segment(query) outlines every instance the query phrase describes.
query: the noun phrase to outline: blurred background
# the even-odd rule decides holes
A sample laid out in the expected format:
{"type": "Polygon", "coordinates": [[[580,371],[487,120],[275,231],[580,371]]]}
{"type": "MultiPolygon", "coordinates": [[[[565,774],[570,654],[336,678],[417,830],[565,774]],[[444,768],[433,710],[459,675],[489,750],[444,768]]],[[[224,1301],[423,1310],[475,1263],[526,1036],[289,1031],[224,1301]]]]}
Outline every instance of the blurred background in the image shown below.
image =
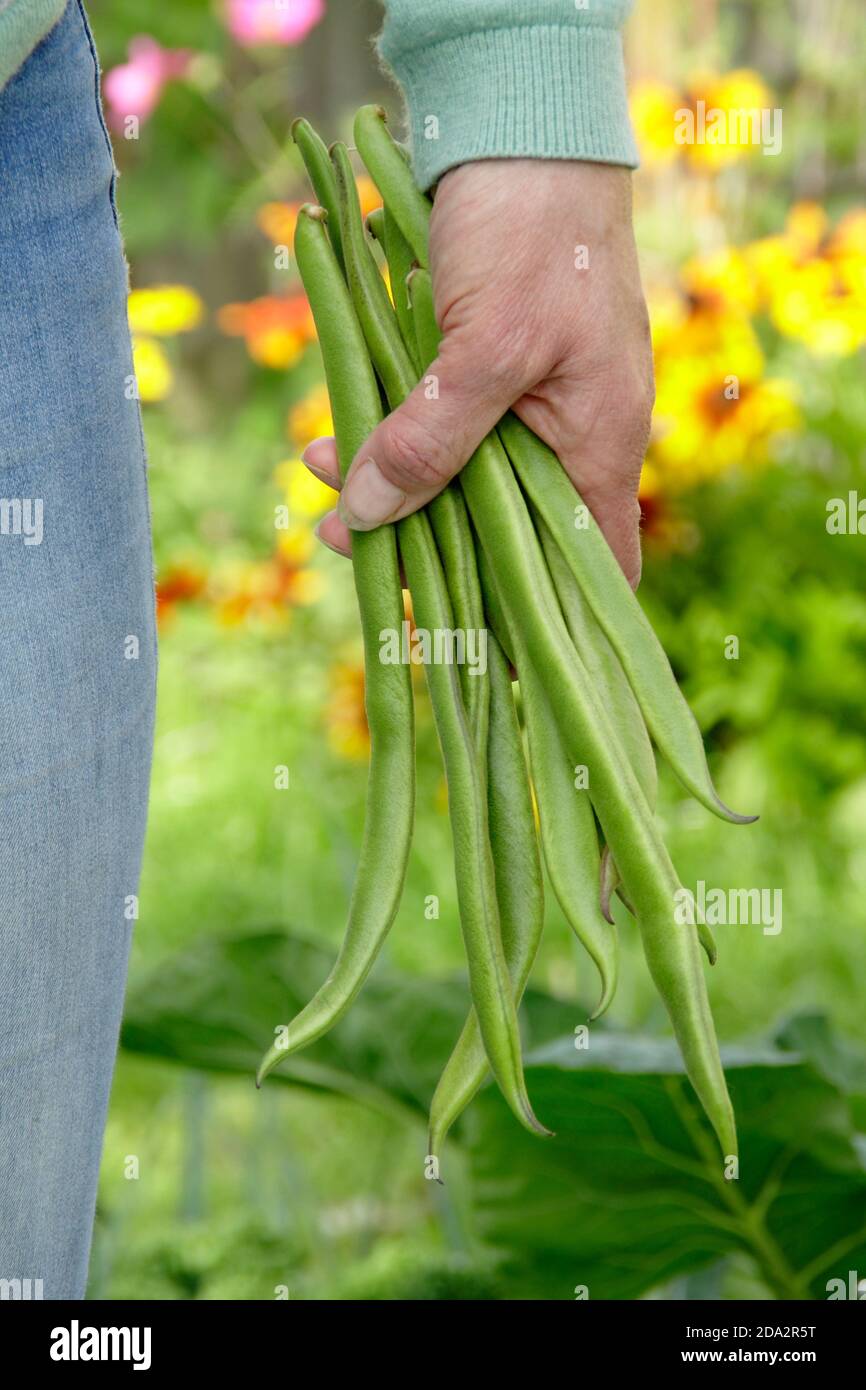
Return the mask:
{"type": "Polygon", "coordinates": [[[525,1018],[535,1109],[561,1136],[549,1146],[526,1138],[488,1089],[473,1106],[448,1147],[445,1187],[424,1180],[424,1108],[466,1007],[444,785],[426,693],[418,686],[419,789],[415,841],[402,911],[368,988],[341,1027],[255,1092],[253,1067],[272,1033],[324,978],[342,931],[362,826],[367,750],[360,646],[349,566],[316,545],[312,529],[334,497],[299,465],[300,450],[330,426],[320,358],[291,252],[295,208],[308,197],[288,125],[306,113],[328,140],[349,136],[355,106],[381,100],[400,130],[400,104],[371,53],[382,10],[369,0],[187,0],[171,6],[91,0],[132,285],[130,315],[149,454],[161,638],[160,702],[150,823],[128,1002],[105,1149],[89,1297],[97,1299],[519,1299],[591,1297],[824,1297],[829,1276],[866,1278],[866,1019],[862,1001],[866,964],[866,600],[856,498],[866,446],[863,345],[866,340],[866,98],[860,1],[639,0],[625,39],[642,167],[635,180],[637,235],[654,326],[658,403],[643,492],[645,565],[641,596],[702,726],[721,795],[762,818],[747,832],[711,819],[663,771],[660,815],[684,884],[782,890],[783,927],[719,926],[720,958],[708,981],[744,1138],[741,1210],[692,1166],[665,1163],[665,1153],[692,1151],[694,1120],[630,918],[622,914],[623,982],[587,1061],[570,1039],[594,1002],[595,981],[552,900],[525,1018]],[[782,150],[675,142],[675,112],[781,108],[782,150]],[[832,499],[842,499],[847,521],[827,527],[832,499]],[[428,895],[440,897],[439,919],[424,915],[428,895]]]}

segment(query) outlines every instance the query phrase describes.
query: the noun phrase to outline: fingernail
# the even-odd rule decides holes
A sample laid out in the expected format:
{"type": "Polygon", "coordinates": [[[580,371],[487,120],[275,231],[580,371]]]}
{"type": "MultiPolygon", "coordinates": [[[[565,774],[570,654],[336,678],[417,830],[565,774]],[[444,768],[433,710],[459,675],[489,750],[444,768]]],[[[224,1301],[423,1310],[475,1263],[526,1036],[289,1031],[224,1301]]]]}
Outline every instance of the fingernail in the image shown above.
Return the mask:
{"type": "Polygon", "coordinates": [[[352,529],[371,530],[387,521],[396,513],[406,500],[406,495],[384,477],[373,459],[368,457],[353,473],[342,491],[337,510],[344,523],[352,529]]]}
{"type": "Polygon", "coordinates": [[[321,530],[323,523],[326,518],[323,518],[314,529],[314,533],[318,541],[328,549],[334,553],[339,555],[343,558],[349,558],[346,552],[335,545],[322,535],[321,530]]]}
{"type": "Polygon", "coordinates": [[[301,460],[306,468],[320,481],[330,487],[335,489],[335,484],[333,475],[317,466],[302,455],[301,460]]]}

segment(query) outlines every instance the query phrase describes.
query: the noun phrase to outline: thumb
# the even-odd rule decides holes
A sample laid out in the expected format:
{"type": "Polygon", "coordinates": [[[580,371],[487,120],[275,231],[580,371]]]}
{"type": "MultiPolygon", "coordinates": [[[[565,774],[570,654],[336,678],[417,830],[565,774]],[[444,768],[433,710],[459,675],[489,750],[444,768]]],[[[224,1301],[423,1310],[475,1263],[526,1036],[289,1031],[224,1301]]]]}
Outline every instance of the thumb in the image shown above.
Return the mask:
{"type": "Polygon", "coordinates": [[[458,338],[456,334],[443,339],[438,356],[403,403],[376,427],[352,462],[341,493],[338,511],[345,524],[355,530],[370,530],[383,523],[396,521],[420,508],[441,491],[470,458],[476,448],[525,388],[514,371],[473,337],[458,338]]]}

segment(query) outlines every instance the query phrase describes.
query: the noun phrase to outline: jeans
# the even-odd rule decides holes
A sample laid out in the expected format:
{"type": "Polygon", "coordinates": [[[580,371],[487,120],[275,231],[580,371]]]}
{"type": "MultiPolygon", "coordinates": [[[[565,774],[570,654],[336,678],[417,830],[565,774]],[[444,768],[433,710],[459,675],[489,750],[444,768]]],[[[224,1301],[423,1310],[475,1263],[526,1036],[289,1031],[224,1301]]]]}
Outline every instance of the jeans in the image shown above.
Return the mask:
{"type": "Polygon", "coordinates": [[[122,1008],[145,825],[154,713],[156,650],[150,533],[144,451],[126,313],[127,275],[115,211],[113,159],[101,114],[95,54],[80,0],[70,0],[62,18],[0,95],[0,1296],[81,1299],[84,1295],[102,1141],[122,1008]]]}

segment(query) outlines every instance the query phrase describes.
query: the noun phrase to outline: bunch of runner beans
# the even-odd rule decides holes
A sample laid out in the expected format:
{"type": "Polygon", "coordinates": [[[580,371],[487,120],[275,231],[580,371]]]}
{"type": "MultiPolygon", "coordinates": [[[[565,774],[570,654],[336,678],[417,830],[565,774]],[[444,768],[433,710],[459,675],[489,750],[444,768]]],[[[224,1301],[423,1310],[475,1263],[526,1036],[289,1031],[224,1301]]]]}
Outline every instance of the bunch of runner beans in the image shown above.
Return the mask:
{"type": "MultiPolygon", "coordinates": [[[[670,1016],[691,1081],[726,1155],[736,1155],[736,1130],[707,997],[700,952],[716,958],[709,928],[676,912],[680,884],[654,818],[657,773],[651,739],[698,802],[732,822],[746,822],[722,804],[711,783],[700,732],[644,613],[594,520],[575,527],[577,495],[554,454],[511,413],[483,442],[458,477],[424,509],[392,525],[353,534],[353,567],[364,640],[371,755],[363,845],[343,944],[328,979],[264,1056],[258,1083],[285,1057],[321,1037],[350,1008],[377,956],[400,904],[412,832],[414,804],[413,698],[408,666],[380,661],[380,633],[402,630],[401,562],[419,630],[488,630],[487,673],[481,677],[453,664],[428,663],[425,672],[444,762],[453,835],[454,866],[473,1006],[431,1101],[429,1154],[438,1156],[446,1133],[491,1071],[516,1118],[531,1131],[548,1134],[531,1109],[523,1073],[517,1011],[539,944],[543,921],[542,853],[508,663],[518,672],[543,854],[550,882],[566,918],[600,973],[599,1016],[615,994],[619,956],[609,901],[615,891],[636,918],[649,970],[670,1016]],[[575,788],[574,767],[587,768],[586,790],[575,788]]],[[[317,199],[298,216],[294,249],[323,352],[342,476],[383,413],[382,399],[397,408],[436,357],[439,341],[428,266],[429,199],[416,188],[402,148],[391,139],[380,107],[363,107],[355,120],[355,144],[385,204],[363,223],[347,147],[338,143],[329,151],[304,119],[292,127],[317,199]],[[373,251],[371,234],[382,243],[393,289],[392,303],[373,251]]]]}

